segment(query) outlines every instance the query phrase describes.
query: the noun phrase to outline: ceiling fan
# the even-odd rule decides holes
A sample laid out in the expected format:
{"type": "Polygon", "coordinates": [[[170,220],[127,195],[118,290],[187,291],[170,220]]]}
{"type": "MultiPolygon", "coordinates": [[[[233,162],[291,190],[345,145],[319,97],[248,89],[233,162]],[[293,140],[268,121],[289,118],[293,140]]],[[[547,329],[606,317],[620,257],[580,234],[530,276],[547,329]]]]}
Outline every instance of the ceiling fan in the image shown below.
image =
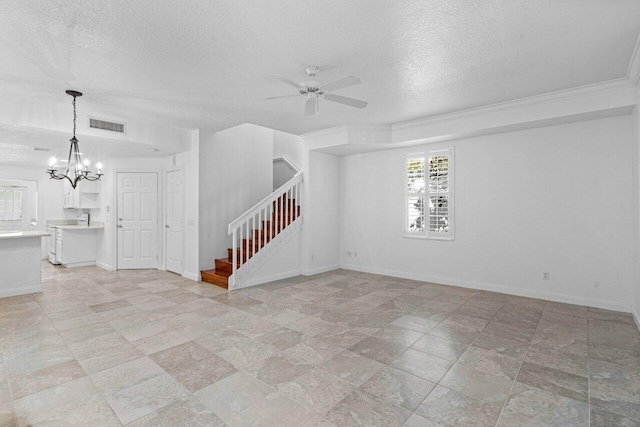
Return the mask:
{"type": "Polygon", "coordinates": [[[319,98],[322,97],[328,101],[334,102],[361,109],[367,106],[367,102],[331,93],[333,91],[360,84],[361,80],[357,77],[353,76],[346,77],[326,84],[320,81],[314,80],[320,68],[314,66],[308,66],[306,71],[311,80],[300,83],[297,83],[289,79],[279,75],[273,75],[273,77],[283,82],[296,88],[299,93],[294,95],[288,95],[265,98],[269,100],[299,96],[303,96],[307,98],[304,111],[304,116],[311,116],[317,114],[319,110],[319,98]]]}

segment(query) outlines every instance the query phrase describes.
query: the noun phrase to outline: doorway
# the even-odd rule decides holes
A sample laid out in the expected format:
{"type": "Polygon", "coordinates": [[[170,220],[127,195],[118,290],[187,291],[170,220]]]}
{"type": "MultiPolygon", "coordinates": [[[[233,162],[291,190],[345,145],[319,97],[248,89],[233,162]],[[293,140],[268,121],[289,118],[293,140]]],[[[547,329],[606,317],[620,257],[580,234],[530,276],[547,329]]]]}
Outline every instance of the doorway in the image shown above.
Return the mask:
{"type": "Polygon", "coordinates": [[[183,169],[168,171],[166,174],[166,221],[165,227],[166,255],[166,269],[175,273],[183,274],[184,246],[184,190],[183,169]]]}
{"type": "Polygon", "coordinates": [[[117,177],[117,269],[149,269],[158,267],[158,175],[154,172],[130,172],[124,173],[118,172],[117,177]]]}

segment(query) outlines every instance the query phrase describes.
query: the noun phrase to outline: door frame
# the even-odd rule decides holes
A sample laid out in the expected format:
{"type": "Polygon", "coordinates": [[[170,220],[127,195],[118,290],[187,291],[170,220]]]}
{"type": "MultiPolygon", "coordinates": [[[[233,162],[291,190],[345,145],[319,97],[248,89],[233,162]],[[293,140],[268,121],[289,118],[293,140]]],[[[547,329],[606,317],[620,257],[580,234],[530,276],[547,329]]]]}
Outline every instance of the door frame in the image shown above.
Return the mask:
{"type": "Polygon", "coordinates": [[[163,236],[160,225],[164,223],[164,210],[160,208],[164,203],[164,186],[162,182],[162,168],[117,168],[113,169],[111,183],[112,181],[111,202],[109,211],[105,218],[109,218],[112,239],[111,246],[111,257],[112,263],[109,270],[118,270],[118,231],[117,227],[118,197],[118,173],[156,173],[159,179],[157,181],[157,204],[158,226],[157,236],[158,242],[158,262],[157,269],[163,269],[162,263],[164,259],[164,255],[162,249],[164,245],[163,236]]]}
{"type": "MultiPolygon", "coordinates": [[[[167,213],[168,205],[167,203],[166,192],[168,188],[167,181],[167,175],[171,172],[182,171],[182,213],[183,217],[182,230],[182,272],[176,273],[181,275],[184,273],[185,261],[185,250],[186,246],[185,237],[185,191],[185,171],[183,165],[179,164],[163,170],[162,180],[163,184],[163,195],[162,199],[163,209],[163,224],[166,226],[168,216],[167,213]]],[[[166,227],[162,227],[164,231],[163,236],[162,244],[161,244],[164,255],[162,259],[162,269],[167,270],[168,246],[167,230],[166,227]]]]}

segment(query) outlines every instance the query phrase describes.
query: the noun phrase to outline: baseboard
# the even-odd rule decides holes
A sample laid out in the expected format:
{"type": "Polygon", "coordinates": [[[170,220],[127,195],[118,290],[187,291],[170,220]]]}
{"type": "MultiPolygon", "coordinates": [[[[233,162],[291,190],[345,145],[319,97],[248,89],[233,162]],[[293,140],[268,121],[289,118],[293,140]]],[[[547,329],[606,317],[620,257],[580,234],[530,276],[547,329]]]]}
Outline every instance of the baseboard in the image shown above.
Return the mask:
{"type": "Polygon", "coordinates": [[[305,276],[309,276],[323,273],[335,270],[340,268],[340,264],[335,264],[333,265],[325,266],[307,270],[301,272],[301,274],[305,276]]]}
{"type": "Polygon", "coordinates": [[[63,267],[68,268],[73,268],[90,266],[97,265],[97,262],[89,261],[91,262],[83,262],[75,263],[61,264],[63,267]]]}
{"type": "Polygon", "coordinates": [[[239,286],[232,290],[236,290],[259,285],[275,281],[297,276],[301,274],[301,269],[290,270],[290,271],[273,274],[274,275],[265,276],[245,281],[239,286]]]}
{"type": "Polygon", "coordinates": [[[558,293],[517,288],[510,287],[496,284],[463,280],[459,279],[428,275],[429,274],[416,274],[378,268],[369,267],[351,264],[341,264],[340,268],[350,270],[395,277],[461,287],[466,288],[500,293],[525,297],[541,299],[558,302],[586,306],[622,312],[632,312],[632,308],[631,304],[619,303],[611,301],[604,301],[592,298],[577,297],[558,293]]]}
{"type": "Polygon", "coordinates": [[[634,307],[633,308],[633,312],[632,312],[636,325],[640,331],[640,307],[636,307],[638,306],[634,307]]]}
{"type": "Polygon", "coordinates": [[[43,291],[41,284],[40,286],[21,287],[17,288],[4,289],[0,290],[0,298],[10,297],[24,295],[28,294],[39,293],[43,291]]]}
{"type": "Polygon", "coordinates": [[[103,262],[97,261],[95,265],[105,270],[111,271],[113,270],[112,266],[103,262]]]}
{"type": "Polygon", "coordinates": [[[201,280],[200,274],[199,272],[195,273],[191,272],[183,272],[181,276],[187,279],[192,280],[198,282],[201,280]]]}

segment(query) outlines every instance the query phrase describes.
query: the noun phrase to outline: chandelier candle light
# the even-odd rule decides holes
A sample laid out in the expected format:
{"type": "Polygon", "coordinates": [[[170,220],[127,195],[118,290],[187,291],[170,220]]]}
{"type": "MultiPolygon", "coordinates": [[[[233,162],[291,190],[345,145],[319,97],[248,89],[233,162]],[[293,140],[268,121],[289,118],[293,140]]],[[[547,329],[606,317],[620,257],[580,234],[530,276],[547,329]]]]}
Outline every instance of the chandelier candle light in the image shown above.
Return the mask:
{"type": "Polygon", "coordinates": [[[66,179],[70,182],[74,190],[81,180],[94,181],[100,180],[102,166],[99,162],[96,166],[98,174],[92,175],[89,169],[90,163],[88,159],[81,161],[81,154],[78,145],[78,140],[76,137],[76,97],[82,96],[82,93],[72,90],[67,90],[66,93],[73,97],[73,136],[70,141],[71,143],[69,153],[67,167],[64,175],[60,173],[55,169],[57,161],[55,157],[51,159],[47,173],[49,173],[51,179],[61,180],[66,179]]]}

